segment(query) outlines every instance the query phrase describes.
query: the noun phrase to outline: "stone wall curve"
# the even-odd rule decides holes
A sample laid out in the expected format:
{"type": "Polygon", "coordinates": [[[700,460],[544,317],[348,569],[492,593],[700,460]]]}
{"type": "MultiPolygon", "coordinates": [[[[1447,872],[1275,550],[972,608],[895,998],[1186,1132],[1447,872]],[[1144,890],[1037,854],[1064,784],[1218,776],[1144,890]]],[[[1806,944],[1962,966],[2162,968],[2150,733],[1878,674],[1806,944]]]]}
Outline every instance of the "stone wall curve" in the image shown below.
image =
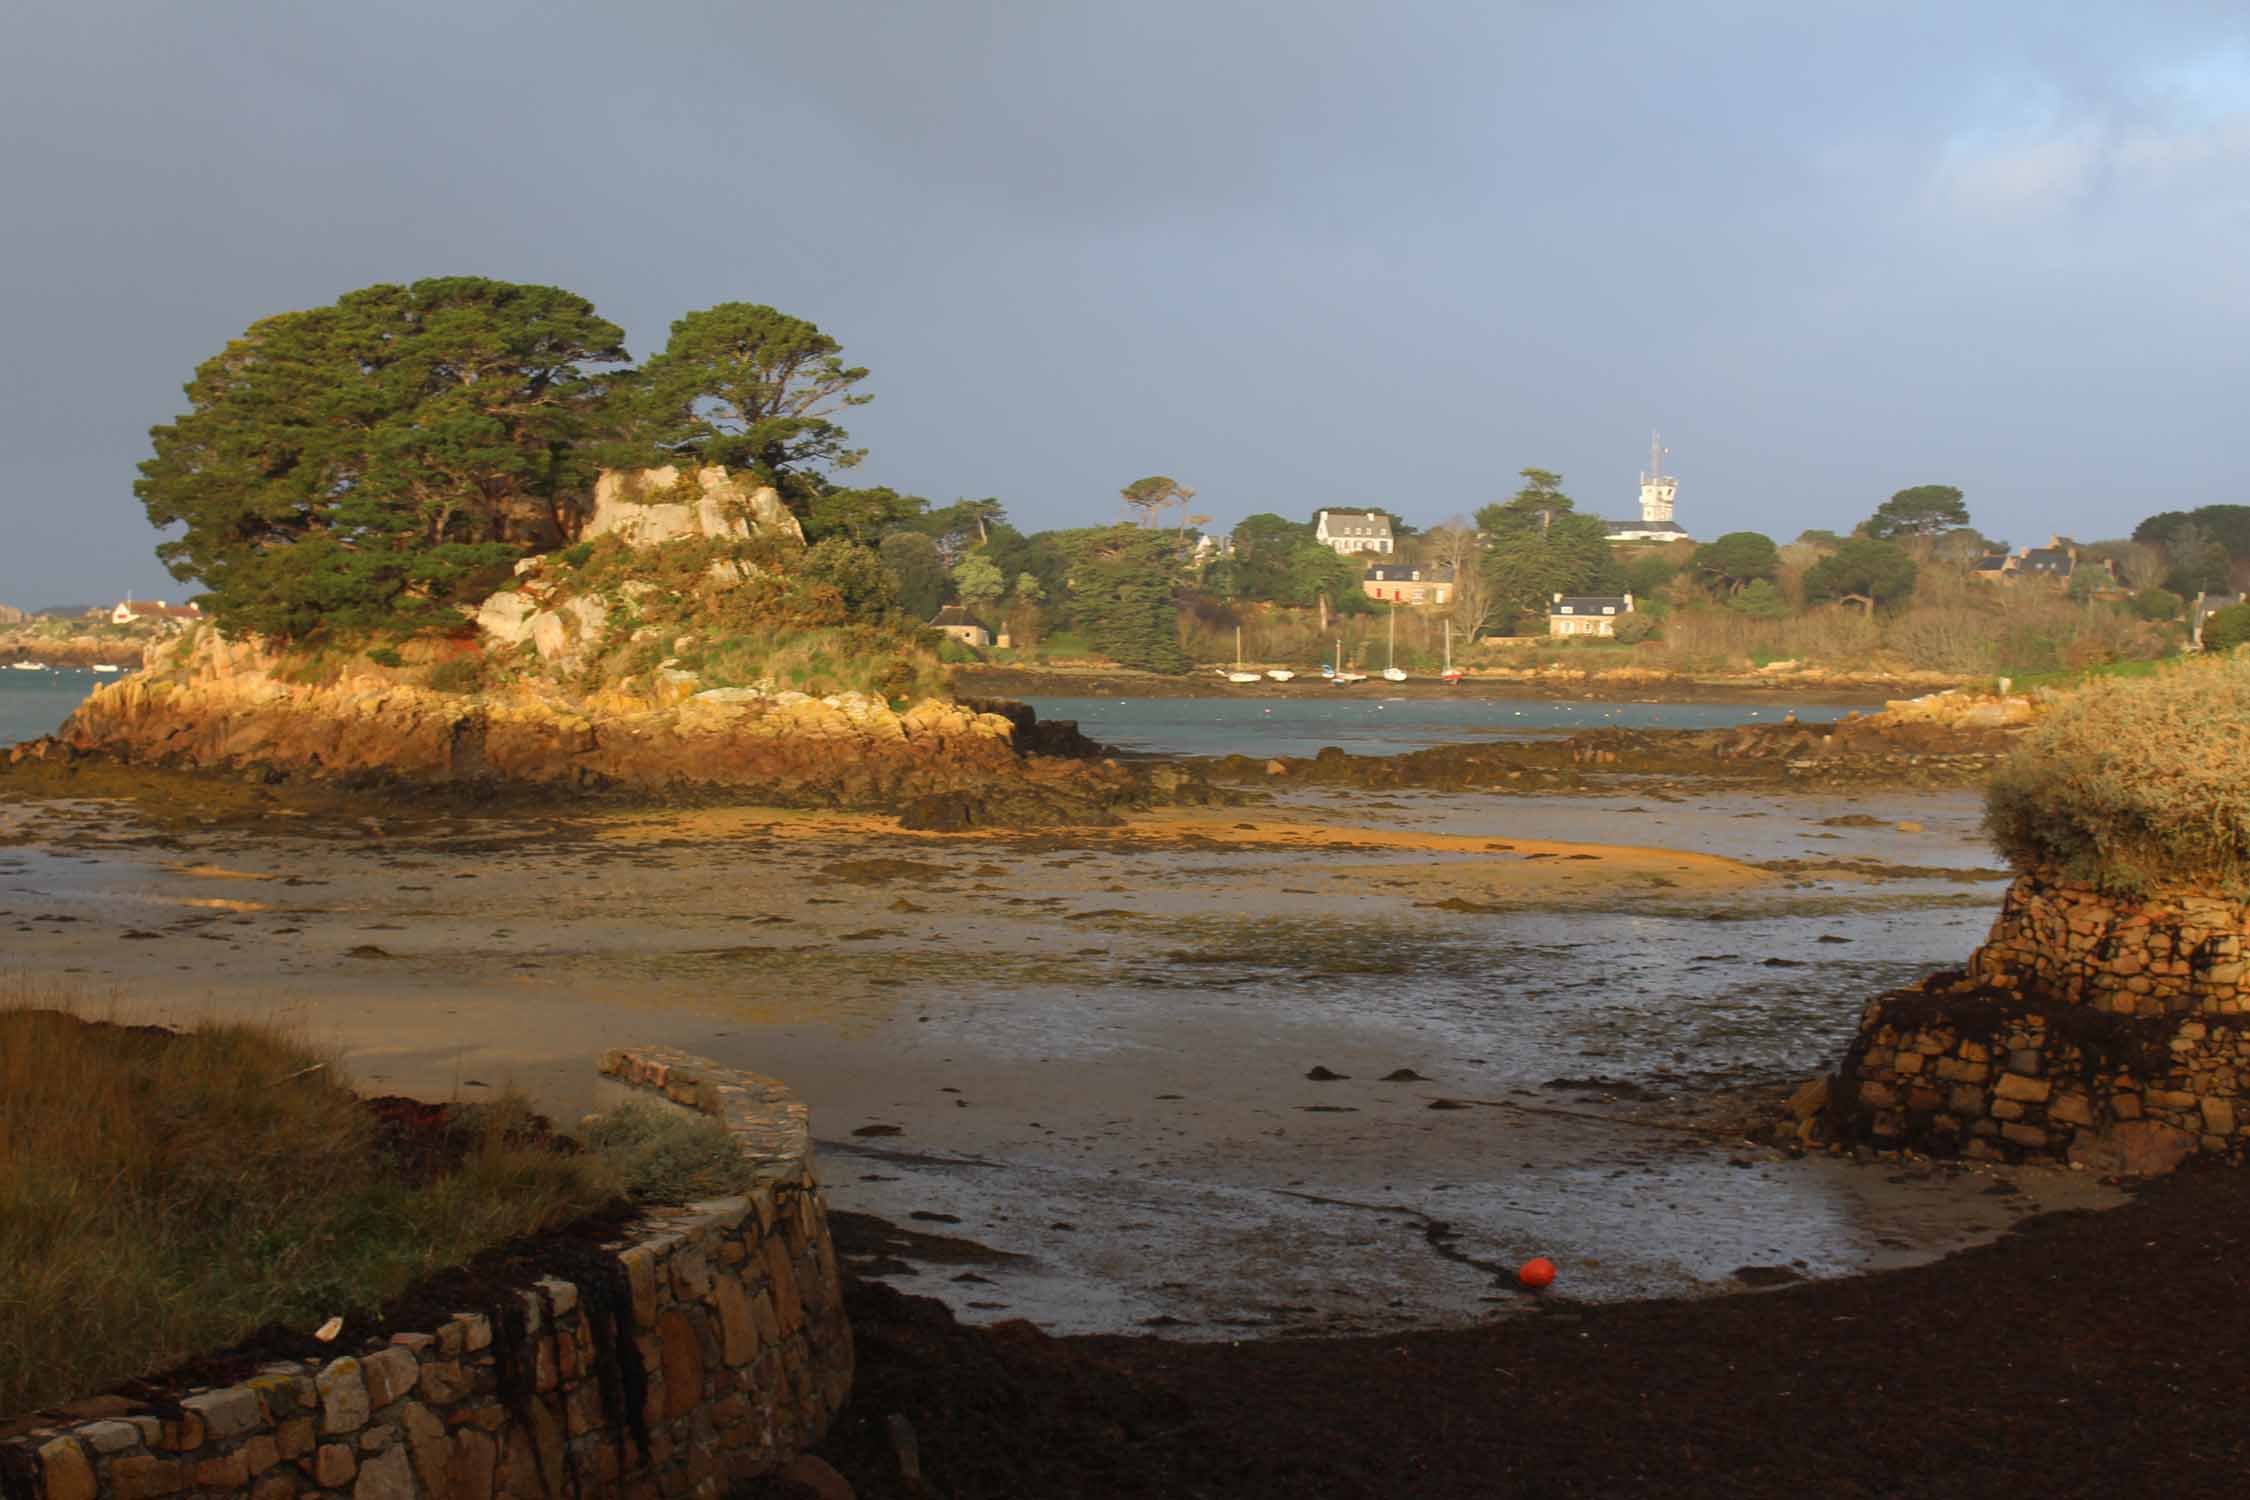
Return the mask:
{"type": "Polygon", "coordinates": [[[185,1390],[168,1403],[101,1396],[0,1443],[0,1485],[8,1500],[156,1500],[175,1495],[273,1500],[714,1500],[730,1485],[773,1472],[819,1440],[850,1391],[853,1354],[804,1105],[781,1083],[670,1049],[648,1047],[605,1052],[599,1065],[606,1078],[719,1118],[756,1165],[748,1193],[649,1213],[591,1262],[576,1264],[430,1329],[402,1330],[328,1361],[276,1361],[237,1386],[185,1390]]]}

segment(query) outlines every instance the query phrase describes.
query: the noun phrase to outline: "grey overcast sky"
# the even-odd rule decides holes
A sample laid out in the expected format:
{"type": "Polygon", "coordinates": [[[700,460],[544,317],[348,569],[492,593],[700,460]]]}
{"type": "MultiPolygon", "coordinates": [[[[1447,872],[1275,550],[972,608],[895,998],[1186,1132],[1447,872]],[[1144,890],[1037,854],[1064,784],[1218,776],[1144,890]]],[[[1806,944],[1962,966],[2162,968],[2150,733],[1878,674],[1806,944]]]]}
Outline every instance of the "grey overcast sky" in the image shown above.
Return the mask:
{"type": "Polygon", "coordinates": [[[15,0],[0,51],[0,302],[13,345],[0,398],[0,600],[25,606],[186,592],[164,576],[130,485],[151,424],[172,416],[192,367],[253,320],[371,283],[458,272],[562,285],[590,297],[646,356],[681,312],[727,300],[760,300],[816,321],[871,370],[861,477],[934,497],[998,495],[1026,530],[1113,518],[1120,484],[1154,470],[1192,482],[1222,527],[1252,511],[1374,501],[1426,524],[1507,493],[1526,464],[1561,470],[1583,509],[1626,515],[1652,427],[1662,428],[1690,530],[1846,528],[1904,485],[1957,483],[1983,529],[2015,541],[2120,534],[2150,510],[2245,499],[2250,283],[2250,6],[2222,4],[1799,0],[1759,3],[942,0],[260,3],[249,0],[15,0]]]}

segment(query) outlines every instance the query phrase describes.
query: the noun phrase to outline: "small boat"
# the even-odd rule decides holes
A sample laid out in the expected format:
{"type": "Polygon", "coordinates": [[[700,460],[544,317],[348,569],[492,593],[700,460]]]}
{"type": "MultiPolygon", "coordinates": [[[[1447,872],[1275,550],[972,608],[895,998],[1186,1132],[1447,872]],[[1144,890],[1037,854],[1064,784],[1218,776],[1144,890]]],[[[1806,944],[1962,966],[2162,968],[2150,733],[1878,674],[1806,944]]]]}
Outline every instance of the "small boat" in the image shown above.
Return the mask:
{"type": "Polygon", "coordinates": [[[13,670],[24,671],[43,671],[47,670],[46,664],[41,662],[26,662],[20,661],[11,664],[13,670]]]}
{"type": "Polygon", "coordinates": [[[1297,674],[1286,668],[1276,668],[1266,670],[1265,677],[1277,682],[1290,682],[1297,674]]]}
{"type": "Polygon", "coordinates": [[[121,666],[114,664],[95,664],[91,670],[100,673],[116,673],[123,670],[121,666]]]}
{"type": "Polygon", "coordinates": [[[1242,661],[1242,633],[1239,625],[1236,630],[1237,640],[1236,662],[1233,670],[1221,672],[1230,683],[1245,685],[1258,683],[1261,679],[1259,674],[1244,669],[1242,661]]]}
{"type": "Polygon", "coordinates": [[[1445,620],[1444,655],[1444,666],[1439,679],[1450,686],[1457,686],[1463,679],[1463,672],[1452,665],[1450,658],[1450,618],[1445,620]]]}
{"type": "Polygon", "coordinates": [[[1389,636],[1386,667],[1381,674],[1384,679],[1391,682],[1403,682],[1407,680],[1407,674],[1395,666],[1395,642],[1396,604],[1394,603],[1390,612],[1389,623],[1389,636]]]}

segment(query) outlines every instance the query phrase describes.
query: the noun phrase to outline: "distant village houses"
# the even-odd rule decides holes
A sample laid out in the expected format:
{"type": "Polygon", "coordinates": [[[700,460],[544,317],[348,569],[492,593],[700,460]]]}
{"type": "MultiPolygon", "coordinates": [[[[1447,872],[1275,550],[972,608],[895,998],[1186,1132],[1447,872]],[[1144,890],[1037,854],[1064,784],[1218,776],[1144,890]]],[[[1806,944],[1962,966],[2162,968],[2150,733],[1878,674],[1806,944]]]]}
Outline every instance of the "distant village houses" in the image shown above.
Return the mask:
{"type": "Polygon", "coordinates": [[[2068,586],[2082,570],[2097,573],[2094,582],[2097,587],[2115,587],[2114,573],[2106,559],[2092,559],[2081,561],[2077,547],[2059,537],[2051,536],[2045,547],[2024,547],[2013,553],[1991,553],[1979,557],[1971,567],[1971,576],[1984,581],[2013,584],[2029,578],[2068,586]]]}
{"type": "Polygon", "coordinates": [[[23,623],[28,617],[25,611],[0,603],[0,626],[14,625],[23,623]]]}
{"type": "Polygon", "coordinates": [[[125,600],[118,603],[111,611],[109,617],[113,624],[128,624],[143,620],[199,621],[203,618],[198,606],[192,603],[181,606],[171,606],[165,601],[125,600]]]}
{"type": "Polygon", "coordinates": [[[1451,602],[1454,588],[1454,573],[1452,567],[1442,566],[1419,568],[1404,564],[1376,564],[1368,567],[1363,578],[1363,591],[1372,599],[1415,605],[1443,606],[1451,602]]]}
{"type": "Polygon", "coordinates": [[[1323,509],[1315,515],[1315,538],[1343,556],[1366,553],[1389,555],[1394,552],[1394,540],[1389,515],[1380,512],[1323,509]]]}
{"type": "Polygon", "coordinates": [[[1552,597],[1549,610],[1549,634],[1551,638],[1614,637],[1617,619],[1634,612],[1632,595],[1628,593],[1616,596],[1567,596],[1556,592],[1552,597]]]}

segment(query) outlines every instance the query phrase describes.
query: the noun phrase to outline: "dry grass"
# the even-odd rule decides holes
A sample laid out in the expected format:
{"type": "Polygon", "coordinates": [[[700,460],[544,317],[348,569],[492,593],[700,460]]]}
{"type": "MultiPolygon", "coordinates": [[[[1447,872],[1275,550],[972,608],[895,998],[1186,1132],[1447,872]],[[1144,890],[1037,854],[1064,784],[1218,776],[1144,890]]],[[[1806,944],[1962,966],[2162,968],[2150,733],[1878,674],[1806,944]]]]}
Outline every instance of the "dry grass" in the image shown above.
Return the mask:
{"type": "Polygon", "coordinates": [[[616,1198],[623,1183],[605,1158],[559,1155],[520,1144],[521,1101],[485,1107],[479,1139],[459,1169],[417,1187],[386,1168],[371,1115],[344,1086],[332,1059],[268,1027],[221,1023],[173,1037],[84,1022],[66,1008],[75,997],[0,980],[0,1416],[79,1395],[235,1341],[271,1321],[309,1329],[333,1313],[377,1307],[426,1273],[460,1263],[487,1246],[566,1223],[616,1198]]]}
{"type": "Polygon", "coordinates": [[[2116,676],[2090,681],[2047,715],[1996,775],[1987,794],[1986,826],[2001,851],[2022,868],[2049,867],[2074,881],[2127,896],[2170,884],[2209,884],[2236,895],[2250,893],[2250,656],[2190,661],[2145,677],[2116,676]]]}

